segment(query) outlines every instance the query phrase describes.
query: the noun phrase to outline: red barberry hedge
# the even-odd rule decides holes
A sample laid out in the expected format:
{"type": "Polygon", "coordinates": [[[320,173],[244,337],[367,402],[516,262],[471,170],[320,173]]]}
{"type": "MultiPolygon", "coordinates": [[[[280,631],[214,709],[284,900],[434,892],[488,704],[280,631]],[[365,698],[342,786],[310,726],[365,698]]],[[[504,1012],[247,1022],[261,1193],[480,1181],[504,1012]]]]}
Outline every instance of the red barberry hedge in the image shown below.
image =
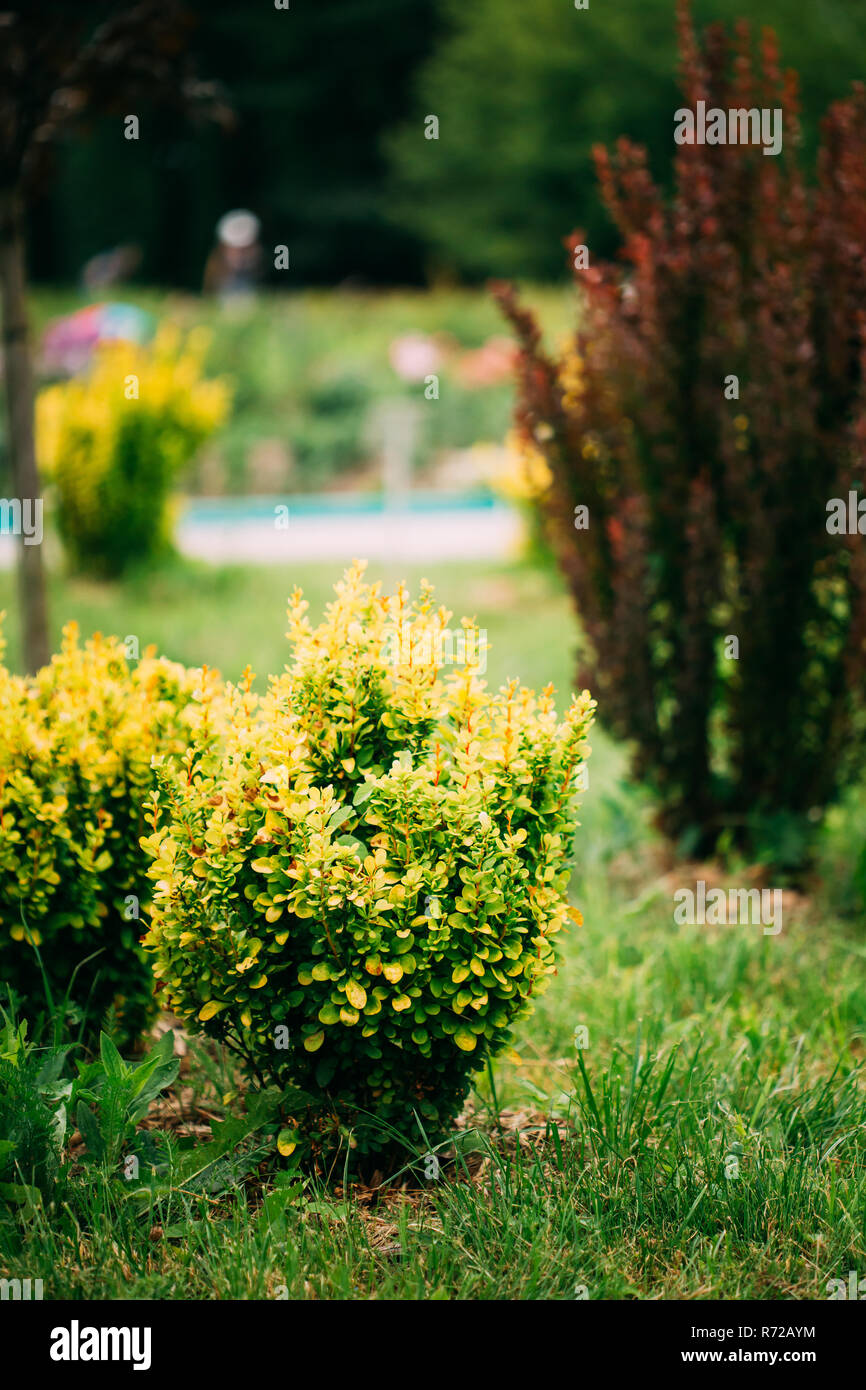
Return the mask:
{"type": "Polygon", "coordinates": [[[834,532],[831,501],[863,491],[864,369],[866,362],[866,93],[859,85],[825,115],[815,178],[808,183],[799,156],[796,77],[781,73],[773,34],[764,32],[756,62],[748,24],[739,24],[733,41],[716,25],[698,46],[685,4],[679,14],[683,107],[782,109],[784,140],[777,158],[753,144],[675,144],[672,112],[673,195],[665,199],[650,176],[644,151],[626,140],[595,153],[603,198],[622,235],[621,265],[574,255],[580,300],[578,328],[559,356],[546,353],[534,321],[506,285],[495,289],[520,339],[518,429],[525,446],[545,456],[552,480],[543,502],[552,541],[576,602],[586,639],[579,682],[592,685],[616,733],[634,742],[636,768],[660,796],[662,826],[694,853],[732,842],[781,861],[800,858],[809,824],[862,762],[866,660],[866,536],[834,532]]]}

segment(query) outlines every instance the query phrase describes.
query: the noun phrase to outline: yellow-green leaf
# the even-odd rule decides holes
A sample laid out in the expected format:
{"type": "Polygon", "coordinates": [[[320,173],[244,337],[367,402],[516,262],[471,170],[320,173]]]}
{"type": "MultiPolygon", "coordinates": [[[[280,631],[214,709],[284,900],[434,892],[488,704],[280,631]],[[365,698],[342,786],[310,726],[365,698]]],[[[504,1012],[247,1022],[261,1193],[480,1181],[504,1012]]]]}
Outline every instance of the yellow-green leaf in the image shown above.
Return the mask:
{"type": "Polygon", "coordinates": [[[201,1009],[198,1014],[198,1019],[203,1022],[208,1020],[213,1017],[223,1009],[227,1007],[226,1003],[216,1000],[209,1000],[201,1009]]]}
{"type": "Polygon", "coordinates": [[[365,1007],[367,1000],[367,994],[362,985],[353,979],[350,979],[346,986],[346,993],[348,1001],[356,1010],[360,1010],[365,1007]]]}
{"type": "Polygon", "coordinates": [[[294,1151],[297,1146],[297,1130],[286,1128],[279,1133],[277,1140],[277,1146],[280,1154],[287,1157],[294,1151]]]}

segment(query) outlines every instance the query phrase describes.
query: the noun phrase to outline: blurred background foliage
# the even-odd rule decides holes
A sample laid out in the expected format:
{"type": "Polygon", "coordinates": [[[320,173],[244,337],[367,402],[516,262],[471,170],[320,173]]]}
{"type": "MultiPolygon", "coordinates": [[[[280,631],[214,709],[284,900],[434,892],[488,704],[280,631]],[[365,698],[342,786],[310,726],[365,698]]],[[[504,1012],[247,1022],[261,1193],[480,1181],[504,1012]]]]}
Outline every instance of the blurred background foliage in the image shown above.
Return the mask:
{"type": "MultiPolygon", "coordinates": [[[[123,301],[183,332],[203,331],[207,339],[206,374],[230,380],[233,407],[218,436],[203,449],[182,480],[187,492],[206,495],[327,491],[334,487],[379,488],[377,407],[396,398],[422,399],[423,381],[403,378],[392,365],[394,343],[422,338],[439,353],[440,397],[420,415],[414,481],[422,486],[431,467],[448,452],[468,449],[480,442],[501,442],[508,430],[514,405],[514,375],[508,362],[497,363],[487,377],[471,368],[484,366],[485,344],[508,341],[508,327],[495,300],[481,287],[440,288],[433,293],[419,289],[309,288],[293,294],[263,293],[235,315],[213,298],[125,284],[120,291],[123,301]]],[[[576,299],[573,285],[532,285],[532,301],[546,331],[556,340],[573,325],[576,299]]],[[[36,286],[30,302],[35,341],[42,341],[47,326],[80,309],[82,296],[75,288],[36,286]]],[[[5,461],[0,450],[0,489],[6,478],[5,461]]]]}
{"type": "MultiPolygon", "coordinates": [[[[69,141],[59,152],[55,180],[31,210],[31,272],[37,281],[58,283],[76,277],[86,259],[110,246],[135,241],[144,251],[138,277],[145,283],[198,289],[216,221],[228,206],[249,206],[263,219],[263,246],[289,245],[292,285],[420,284],[447,278],[477,280],[492,274],[546,279],[565,276],[561,237],[581,225],[599,255],[615,249],[614,232],[600,206],[591,169],[591,145],[622,133],[647,145],[654,174],[664,181],[670,170],[673,112],[677,105],[674,0],[617,0],[576,11],[569,0],[412,0],[295,0],[288,12],[227,0],[187,0],[199,21],[194,43],[201,75],[221,81],[238,119],[234,133],[183,126],[164,112],[143,112],[135,178],[129,178],[131,151],[118,120],[94,120],[86,140],[69,141]],[[424,139],[424,116],[440,118],[439,141],[424,139]]],[[[758,8],[738,0],[695,0],[696,24],[747,18],[777,30],[784,63],[801,73],[804,142],[811,156],[821,114],[863,69],[866,52],[866,8],[844,0],[802,6],[791,0],[762,0],[758,8]]],[[[112,7],[85,1],[77,9],[98,16],[112,7]]]]}
{"type": "MultiPolygon", "coordinates": [[[[54,173],[31,201],[28,247],[36,365],[46,404],[68,394],[46,363],[45,342],[60,315],[75,322],[100,293],[183,334],[205,330],[209,345],[201,365],[203,382],[226,382],[232,406],[211,437],[190,430],[185,468],[163,468],[153,431],[129,437],[114,428],[121,406],[101,423],[103,469],[88,437],[90,484],[82,513],[104,516],[100,565],[84,575],[83,555],[96,555],[91,532],[76,550],[55,515],[64,469],[52,471],[43,428],[38,442],[48,486],[49,553],[58,532],[77,575],[50,575],[58,615],[78,606],[86,628],[100,584],[160,544],[189,498],[231,496],[227,509],[199,507],[216,535],[220,515],[243,521],[245,498],[382,490],[386,474],[381,413],[413,401],[419,424],[408,474],[415,489],[471,490],[481,482],[534,516],[520,564],[549,586],[555,559],[514,462],[514,382],[507,323],[484,281],[514,276],[535,312],[546,350],[561,358],[564,334],[586,327],[562,243],[574,228],[583,228],[594,266],[615,258],[621,241],[600,197],[592,149],[626,136],[646,147],[651,172],[667,196],[674,172],[673,116],[679,104],[675,0],[592,0],[585,11],[569,0],[419,0],[410,7],[395,0],[295,0],[289,11],[226,0],[185,0],[199,21],[191,44],[199,76],[219,83],[237,118],[230,132],[141,107],[139,141],[126,141],[122,118],[94,119],[56,150],[54,173]],[[199,291],[219,218],[240,205],[261,218],[264,292],[232,304],[199,291]],[[132,244],[141,252],[132,283],[81,281],[88,261],[132,244]],[[290,248],[290,270],[274,269],[274,247],[290,248]],[[133,515],[148,543],[127,544],[133,515]],[[429,116],[439,120],[439,139],[424,138],[429,116]],[[122,501],[126,521],[106,501],[122,501]]],[[[730,29],[746,13],[756,40],[763,25],[776,29],[783,65],[800,73],[802,168],[814,171],[820,121],[830,104],[848,93],[866,54],[866,11],[841,0],[803,7],[790,0],[693,0],[696,29],[716,20],[730,29]]],[[[172,616],[164,650],[205,661],[215,622],[193,620],[188,596],[176,611],[186,572],[167,567],[142,579],[141,626],[151,627],[163,604],[172,616]]],[[[217,604],[219,627],[236,623],[248,644],[261,576],[246,582],[226,568],[218,573],[238,608],[217,604]]],[[[560,643],[571,683],[576,625],[564,627],[558,610],[543,653],[560,643]]],[[[488,614],[515,606],[508,585],[493,586],[479,607],[488,614]]],[[[82,0],[88,26],[117,6],[82,0]]],[[[66,479],[86,476],[65,439],[66,479]]],[[[743,381],[755,359],[753,335],[743,335],[743,381]]],[[[857,881],[845,890],[861,902],[866,876],[858,849],[857,881]]],[[[672,419],[679,410],[680,373],[669,373],[672,419]]],[[[694,454],[687,439],[677,460],[687,474],[694,454]]],[[[0,448],[0,490],[8,489],[6,461],[0,448]]],[[[282,591],[287,576],[280,568],[268,581],[282,591]]],[[[550,609],[544,588],[531,602],[550,609]]],[[[668,702],[664,717],[681,726],[668,702]]]]}

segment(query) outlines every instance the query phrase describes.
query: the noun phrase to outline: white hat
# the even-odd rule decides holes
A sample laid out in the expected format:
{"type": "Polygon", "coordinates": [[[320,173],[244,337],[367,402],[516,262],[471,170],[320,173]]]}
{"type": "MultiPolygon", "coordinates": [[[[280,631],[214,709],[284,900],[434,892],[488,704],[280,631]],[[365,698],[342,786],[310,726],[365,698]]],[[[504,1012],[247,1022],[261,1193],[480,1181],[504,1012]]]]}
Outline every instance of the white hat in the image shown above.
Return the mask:
{"type": "Polygon", "coordinates": [[[217,224],[217,235],[220,242],[234,248],[240,248],[253,245],[258,237],[260,225],[259,219],[250,211],[243,209],[236,209],[225,214],[217,224]]]}

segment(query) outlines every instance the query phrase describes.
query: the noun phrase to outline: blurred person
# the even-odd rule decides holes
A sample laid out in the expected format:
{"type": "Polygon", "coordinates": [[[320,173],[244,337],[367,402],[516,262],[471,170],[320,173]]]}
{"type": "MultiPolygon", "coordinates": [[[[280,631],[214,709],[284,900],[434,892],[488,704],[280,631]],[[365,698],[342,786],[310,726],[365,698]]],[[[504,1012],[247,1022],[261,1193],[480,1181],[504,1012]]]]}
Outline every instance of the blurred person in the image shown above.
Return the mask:
{"type": "Polygon", "coordinates": [[[217,241],[206,262],[203,284],[204,293],[216,295],[223,303],[248,303],[253,297],[262,272],[263,256],[259,239],[260,221],[254,214],[244,209],[236,209],[225,214],[218,223],[216,229],[217,241]]]}
{"type": "Polygon", "coordinates": [[[90,258],[85,264],[82,271],[82,284],[85,289],[92,292],[99,291],[127,280],[135,273],[142,259],[141,248],[134,244],[125,244],[97,254],[90,258]]]}

